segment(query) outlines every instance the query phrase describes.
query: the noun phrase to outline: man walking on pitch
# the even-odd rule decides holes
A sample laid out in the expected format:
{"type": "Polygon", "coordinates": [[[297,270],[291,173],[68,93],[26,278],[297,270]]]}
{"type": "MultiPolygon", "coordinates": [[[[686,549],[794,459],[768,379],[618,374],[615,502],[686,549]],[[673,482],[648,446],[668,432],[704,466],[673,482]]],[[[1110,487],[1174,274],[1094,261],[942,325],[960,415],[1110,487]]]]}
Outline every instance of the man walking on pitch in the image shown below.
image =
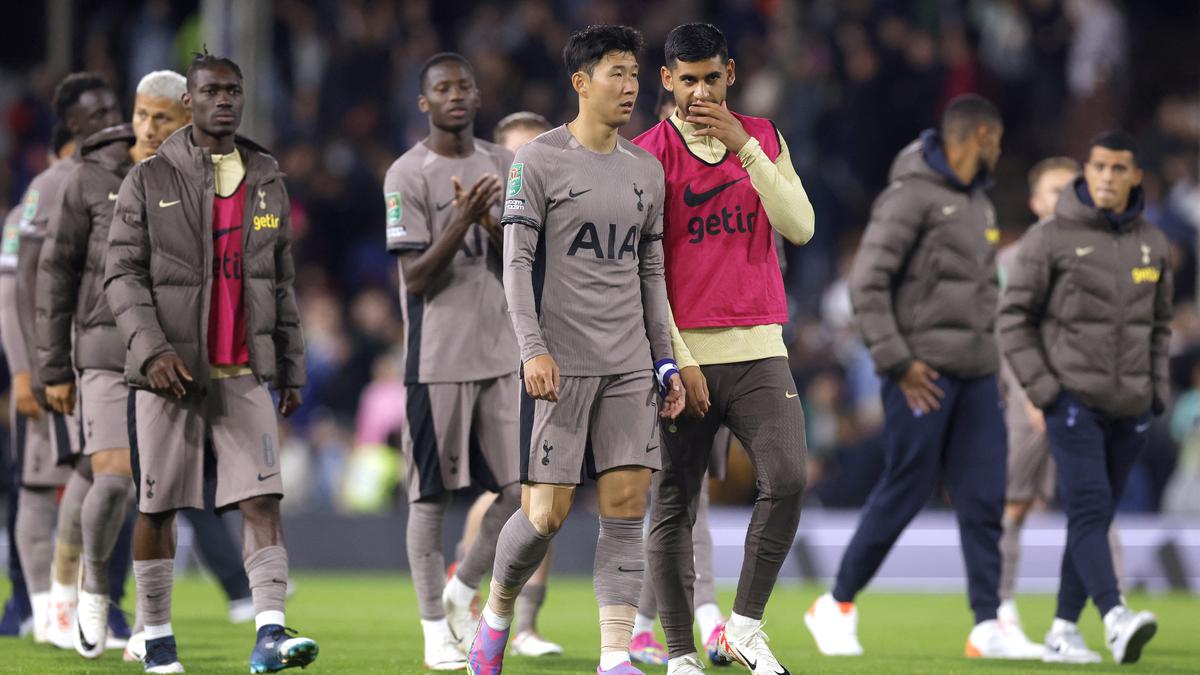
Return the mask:
{"type": "Polygon", "coordinates": [[[251,672],[270,672],[312,663],[318,647],[310,638],[291,637],[283,622],[288,570],[279,514],[282,483],[278,461],[278,430],[273,403],[264,381],[272,381],[280,396],[278,411],[287,417],[301,405],[300,388],[304,383],[304,347],[294,293],[288,196],[276,161],[258,146],[236,135],[244,103],[242,74],[235,62],[203,53],[189,65],[184,103],[194,120],[167,139],[154,156],[133,167],[121,186],[110,231],[105,280],[105,294],[127,346],[124,375],[131,388],[129,402],[131,455],[139,509],[134,546],[134,570],[147,640],[144,670],[153,673],[182,672],[170,620],[174,553],[174,512],[183,508],[202,508],[206,440],[210,442],[216,468],[216,508],[237,508],[243,516],[244,563],[255,604],[257,639],[249,660],[251,672]]]}
{"type": "MultiPolygon", "coordinates": [[[[75,449],[75,422],[57,413],[44,414],[35,397],[43,395],[43,384],[34,352],[35,344],[37,266],[51,216],[57,209],[66,177],[81,162],[74,151],[34,178],[25,194],[15,261],[15,325],[5,320],[5,333],[14,332],[9,340],[14,393],[16,400],[16,446],[22,458],[21,490],[16,523],[17,543],[33,606],[35,642],[49,640],[49,620],[55,619],[54,643],[67,649],[71,648],[69,618],[70,591],[60,593],[57,610],[51,618],[51,559],[54,549],[53,532],[55,524],[57,490],[71,475],[69,464],[75,449]],[[15,348],[10,339],[20,339],[22,348],[15,348]]],[[[64,78],[55,91],[54,108],[60,123],[69,130],[76,149],[91,135],[120,121],[116,97],[103,79],[91,73],[75,73],[64,78]]],[[[58,584],[63,589],[70,585],[58,584]]]]}
{"type": "Polygon", "coordinates": [[[993,208],[984,190],[999,157],[1003,129],[999,113],[991,103],[975,95],[963,95],[949,102],[939,130],[929,130],[900,152],[892,168],[889,186],[877,199],[851,274],[850,293],[863,337],[884,380],[882,389],[887,437],[884,474],[869,497],[855,533],[843,555],[833,590],[817,599],[804,617],[820,651],[827,655],[861,655],[854,598],[869,583],[900,534],[927,501],[940,477],[948,491],[957,517],[975,626],[966,640],[966,655],[987,658],[1040,658],[1041,648],[1008,631],[997,620],[997,587],[1001,564],[998,546],[1004,501],[1006,442],[996,374],[998,359],[994,330],[998,283],[994,249],[999,237],[993,208]]]}
{"type": "Polygon", "coordinates": [[[780,135],[770,121],[729,112],[726,93],[735,80],[735,68],[722,33],[711,24],[677,26],[667,37],[661,82],[674,95],[676,112],[634,141],[659,159],[665,171],[664,240],[667,285],[674,324],[673,343],[688,394],[684,417],[665,426],[663,470],[656,478],[647,556],[669,650],[668,673],[701,673],[692,632],[694,566],[692,532],[715,435],[723,424],[744,443],[754,466],[758,495],[746,536],[746,550],[732,613],[717,639],[718,652],[745,665],[754,673],[787,673],[770,649],[762,629],[763,613],[798,526],[804,485],[805,442],[803,416],[782,337],[782,324],[787,321],[787,305],[775,242],[776,230],[797,245],[808,242],[814,232],[813,210],[780,135]]]}
{"type": "Polygon", "coordinates": [[[1152,612],[1135,612],[1125,606],[1114,570],[1108,532],[1129,473],[1145,444],[1152,416],[1164,412],[1170,393],[1168,355],[1172,309],[1172,281],[1167,240],[1143,215],[1145,203],[1134,140],[1124,132],[1107,132],[1093,140],[1083,172],[1062,194],[1052,218],[1037,225],[1023,238],[1000,306],[999,335],[1006,357],[1033,404],[1044,410],[1046,431],[1058,470],[1060,499],[1068,522],[1055,621],[1047,638],[1047,661],[1093,662],[1076,625],[1089,596],[1103,619],[1107,644],[1116,663],[1135,663],[1158,628],[1152,612]]]}
{"type": "Polygon", "coordinates": [[[393,163],[384,180],[388,249],[400,257],[402,306],[407,330],[405,371],[407,426],[402,445],[408,464],[408,496],[407,551],[417,595],[424,640],[424,664],[431,670],[459,670],[466,667],[466,652],[477,624],[469,606],[495,556],[496,540],[504,523],[520,505],[518,478],[518,347],[506,312],[501,273],[503,236],[499,226],[501,178],[509,169],[513,153],[474,136],[474,120],[481,101],[473,69],[461,54],[443,53],[431,57],[421,69],[419,107],[429,117],[429,135],[393,163]],[[442,539],[443,519],[453,491],[476,485],[499,494],[485,512],[479,534],[446,584],[442,539]]]}
{"type": "Polygon", "coordinates": [[[522,508],[507,521],[499,538],[490,592],[477,635],[468,655],[468,669],[477,675],[500,674],[517,595],[543,559],[551,539],[565,519],[584,471],[597,481],[600,527],[595,557],[594,586],[600,610],[601,657],[597,673],[630,675],[642,672],[630,665],[628,650],[645,565],[642,526],[651,470],[660,468],[658,415],[674,418],[682,409],[684,392],[671,354],[667,299],[662,268],[663,169],[652,156],[619,136],[617,130],[630,120],[638,92],[637,54],[643,42],[637,30],[623,26],[591,26],[570,36],[563,57],[579,103],[579,114],[572,122],[543,134],[520,149],[509,172],[504,213],[504,288],[520,348],[525,388],[521,406],[522,508]]]}

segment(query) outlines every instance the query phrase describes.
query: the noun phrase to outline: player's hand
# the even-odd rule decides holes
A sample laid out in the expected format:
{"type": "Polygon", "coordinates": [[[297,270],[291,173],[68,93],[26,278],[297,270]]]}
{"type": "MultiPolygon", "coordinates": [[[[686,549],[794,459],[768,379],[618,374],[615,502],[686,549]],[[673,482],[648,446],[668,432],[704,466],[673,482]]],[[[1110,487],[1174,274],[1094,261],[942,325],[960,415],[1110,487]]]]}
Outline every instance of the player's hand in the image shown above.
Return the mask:
{"type": "Polygon", "coordinates": [[[296,411],[303,403],[303,399],[299,388],[288,387],[283,389],[279,393],[279,402],[278,409],[280,414],[284,417],[288,417],[296,411]]]}
{"type": "Polygon", "coordinates": [[[1044,412],[1027,399],[1024,402],[1024,411],[1031,426],[1036,433],[1040,435],[1044,435],[1046,431],[1044,412]]]}
{"type": "Polygon", "coordinates": [[[696,101],[689,106],[686,119],[690,123],[705,127],[698,130],[695,135],[717,138],[726,148],[737,154],[751,138],[741,123],[729,111],[724,102],[719,104],[708,101],[696,101]]]}
{"type": "Polygon", "coordinates": [[[452,177],[455,193],[454,204],[466,218],[469,223],[481,222],[499,201],[501,192],[501,184],[499,176],[495,174],[484,174],[474,185],[469,192],[464,190],[462,183],[458,177],[452,177]]]}
{"type": "Polygon", "coordinates": [[[919,360],[915,360],[900,381],[899,385],[906,398],[910,409],[917,413],[924,414],[940,409],[940,401],[944,396],[943,390],[937,386],[936,381],[940,376],[937,372],[919,360]]]}
{"type": "Polygon", "coordinates": [[[173,352],[169,352],[156,358],[147,369],[147,376],[153,389],[161,393],[173,395],[177,398],[182,398],[186,393],[185,381],[189,383],[195,381],[178,355],[173,352]]]}
{"type": "Polygon", "coordinates": [[[667,388],[668,392],[664,400],[660,414],[664,418],[669,418],[673,420],[684,411],[685,405],[686,393],[684,384],[680,375],[678,373],[670,375],[667,388]]]}
{"type": "Polygon", "coordinates": [[[36,420],[41,419],[43,412],[32,390],[31,381],[31,373],[26,370],[12,374],[12,386],[15,403],[18,412],[25,417],[36,420]]]}
{"type": "Polygon", "coordinates": [[[683,413],[689,416],[700,418],[706,414],[711,407],[710,395],[706,379],[701,369],[697,366],[688,366],[681,369],[680,373],[686,396],[686,400],[683,413]]]}
{"type": "Polygon", "coordinates": [[[45,394],[49,408],[54,411],[65,415],[69,415],[73,413],[76,401],[76,386],[73,381],[65,383],[47,386],[45,394]]]}
{"type": "Polygon", "coordinates": [[[560,373],[558,365],[550,354],[543,354],[534,357],[525,362],[523,369],[526,392],[534,399],[555,402],[559,401],[560,373]]]}

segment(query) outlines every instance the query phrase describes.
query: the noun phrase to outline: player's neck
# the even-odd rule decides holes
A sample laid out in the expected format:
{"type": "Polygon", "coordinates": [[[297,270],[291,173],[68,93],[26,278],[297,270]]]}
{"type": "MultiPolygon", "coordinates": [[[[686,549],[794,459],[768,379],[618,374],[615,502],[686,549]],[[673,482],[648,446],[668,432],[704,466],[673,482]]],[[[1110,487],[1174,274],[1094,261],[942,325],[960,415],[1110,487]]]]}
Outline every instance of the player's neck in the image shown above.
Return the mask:
{"type": "Polygon", "coordinates": [[[944,150],[948,164],[951,170],[963,185],[971,185],[978,172],[979,163],[978,154],[964,145],[958,144],[944,143],[944,150]]]}
{"type": "Polygon", "coordinates": [[[617,128],[591,119],[582,111],[575,119],[567,125],[570,132],[581,145],[594,152],[601,154],[608,154],[615,150],[617,143],[617,128]]]}
{"type": "Polygon", "coordinates": [[[439,155],[447,157],[468,157],[474,153],[474,137],[472,124],[458,131],[451,131],[439,128],[431,125],[429,135],[425,141],[426,146],[439,155]]]}
{"type": "Polygon", "coordinates": [[[213,154],[222,155],[228,154],[234,151],[235,147],[235,136],[232,134],[221,136],[214,136],[206,133],[197,126],[193,125],[191,132],[192,141],[195,146],[207,149],[213,154]]]}
{"type": "Polygon", "coordinates": [[[136,143],[131,146],[128,152],[131,159],[135,164],[141,162],[154,154],[154,151],[151,150],[140,144],[136,143]]]}

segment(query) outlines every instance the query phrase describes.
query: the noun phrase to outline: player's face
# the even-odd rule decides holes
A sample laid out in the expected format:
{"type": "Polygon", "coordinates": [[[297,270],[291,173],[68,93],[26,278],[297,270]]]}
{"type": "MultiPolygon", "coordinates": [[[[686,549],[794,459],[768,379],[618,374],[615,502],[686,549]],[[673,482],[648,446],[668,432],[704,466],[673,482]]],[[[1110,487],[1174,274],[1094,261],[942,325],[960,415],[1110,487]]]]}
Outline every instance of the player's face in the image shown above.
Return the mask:
{"type": "Polygon", "coordinates": [[[983,125],[976,130],[976,137],[979,147],[980,168],[990,172],[994,171],[1001,154],[1001,142],[1003,134],[1003,128],[998,125],[983,125]]]}
{"type": "Polygon", "coordinates": [[[86,138],[103,129],[121,123],[121,112],[116,98],[113,92],[106,88],[99,88],[84,92],[68,113],[67,123],[73,134],[81,138],[86,138]]]}
{"type": "Polygon", "coordinates": [[[132,123],[138,148],[148,154],[155,153],[164,140],[175,131],[186,124],[190,119],[181,102],[162,97],[144,94],[138,94],[135,99],[134,112],[132,123]]]}
{"type": "Polygon", "coordinates": [[[635,56],[629,52],[614,52],[608,53],[596,64],[590,77],[585,73],[581,73],[583,81],[580,87],[581,105],[587,105],[597,119],[613,127],[622,126],[628,122],[633,113],[639,89],[638,77],[639,69],[635,56]]]}
{"type": "Polygon", "coordinates": [[[690,105],[699,101],[706,101],[719,104],[726,100],[728,88],[735,82],[735,65],[732,59],[722,62],[719,55],[701,61],[691,62],[676,60],[673,69],[663,67],[660,73],[664,87],[674,95],[675,105],[681,112],[688,110],[690,105]]]}
{"type": "Polygon", "coordinates": [[[1096,206],[1102,209],[1122,210],[1126,207],[1130,193],[1134,187],[1140,184],[1142,179],[1142,171],[1136,166],[1133,155],[1130,151],[1119,151],[1097,146],[1091,148],[1088,159],[1084,167],[1084,175],[1089,191],[1096,206]]]}
{"type": "Polygon", "coordinates": [[[510,130],[504,134],[504,141],[502,145],[509,151],[514,152],[523,145],[545,132],[547,130],[531,127],[517,127],[510,130]]]}
{"type": "Polygon", "coordinates": [[[1048,170],[1042,173],[1032,191],[1030,198],[1030,208],[1039,219],[1045,218],[1053,214],[1055,207],[1062,192],[1073,179],[1075,175],[1071,170],[1061,168],[1048,170]]]}
{"type": "Polygon", "coordinates": [[[190,111],[195,126],[205,133],[213,137],[224,137],[234,134],[240,125],[245,101],[242,80],[232,69],[222,64],[218,64],[212,67],[201,68],[193,73],[193,85],[183,97],[185,108],[190,111]]]}
{"type": "Polygon", "coordinates": [[[453,132],[458,132],[473,124],[480,104],[480,94],[472,72],[462,64],[455,61],[447,61],[434,66],[427,72],[423,92],[418,101],[419,110],[428,114],[433,125],[440,129],[453,132]]]}

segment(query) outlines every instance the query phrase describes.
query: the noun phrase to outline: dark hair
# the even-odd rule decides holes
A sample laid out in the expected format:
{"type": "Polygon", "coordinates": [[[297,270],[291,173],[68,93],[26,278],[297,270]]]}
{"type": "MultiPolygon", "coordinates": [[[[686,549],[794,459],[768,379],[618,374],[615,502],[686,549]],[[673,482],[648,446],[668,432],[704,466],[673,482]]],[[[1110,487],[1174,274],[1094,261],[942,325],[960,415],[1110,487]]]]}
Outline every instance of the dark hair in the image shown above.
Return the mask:
{"type": "Polygon", "coordinates": [[[1124,131],[1118,130],[1109,130],[1102,133],[1093,138],[1089,144],[1088,150],[1090,154],[1092,148],[1099,147],[1114,151],[1129,151],[1133,157],[1134,165],[1138,166],[1138,152],[1136,139],[1130,134],[1124,131]]]}
{"type": "Polygon", "coordinates": [[[687,23],[674,28],[667,34],[664,50],[665,65],[669,68],[673,67],[678,60],[691,63],[706,60],[718,56],[723,64],[728,61],[728,49],[726,39],[721,31],[710,23],[687,23]]]}
{"type": "Polygon", "coordinates": [[[965,94],[953,98],[948,104],[942,117],[941,130],[943,137],[953,140],[960,140],[982,125],[1001,127],[1003,123],[1000,112],[995,105],[981,96],[974,94],[965,94]]]}
{"type": "Polygon", "coordinates": [[[517,129],[529,129],[543,131],[548,131],[551,127],[549,121],[543,116],[537,113],[526,111],[511,113],[499,121],[494,131],[495,143],[503,145],[503,138],[511,131],[517,129]]]}
{"type": "Polygon", "coordinates": [[[67,75],[56,87],[52,101],[53,110],[60,121],[65,119],[70,108],[76,104],[84,93],[92,90],[108,88],[108,84],[103,78],[96,74],[88,72],[79,72],[67,75]]]}
{"type": "Polygon", "coordinates": [[[428,72],[434,67],[443,63],[452,62],[456,62],[460,64],[474,77],[474,70],[471,64],[466,57],[458,53],[452,52],[442,52],[432,56],[424,62],[419,72],[419,83],[421,92],[425,92],[426,79],[428,72]]]}
{"type": "Polygon", "coordinates": [[[232,70],[241,81],[245,79],[239,66],[231,58],[216,56],[208,52],[206,44],[200,52],[194,52],[194,57],[188,66],[185,75],[187,82],[187,90],[192,90],[194,83],[194,73],[203,69],[212,69],[218,67],[226,67],[232,70]]]}
{"type": "Polygon", "coordinates": [[[61,152],[64,147],[73,140],[73,135],[68,127],[63,122],[56,122],[51,133],[51,151],[57,157],[61,157],[61,152]]]}
{"type": "Polygon", "coordinates": [[[1031,191],[1035,188],[1043,175],[1050,171],[1057,170],[1066,170],[1077,174],[1080,170],[1080,165],[1075,159],[1063,156],[1056,156],[1047,158],[1040,161],[1031,168],[1028,174],[1028,183],[1031,191]]]}
{"type": "Polygon", "coordinates": [[[643,37],[639,31],[631,27],[620,25],[591,25],[572,34],[563,50],[563,59],[569,76],[581,71],[586,72],[590,77],[596,65],[609,52],[627,52],[637,56],[643,45],[643,37]]]}

